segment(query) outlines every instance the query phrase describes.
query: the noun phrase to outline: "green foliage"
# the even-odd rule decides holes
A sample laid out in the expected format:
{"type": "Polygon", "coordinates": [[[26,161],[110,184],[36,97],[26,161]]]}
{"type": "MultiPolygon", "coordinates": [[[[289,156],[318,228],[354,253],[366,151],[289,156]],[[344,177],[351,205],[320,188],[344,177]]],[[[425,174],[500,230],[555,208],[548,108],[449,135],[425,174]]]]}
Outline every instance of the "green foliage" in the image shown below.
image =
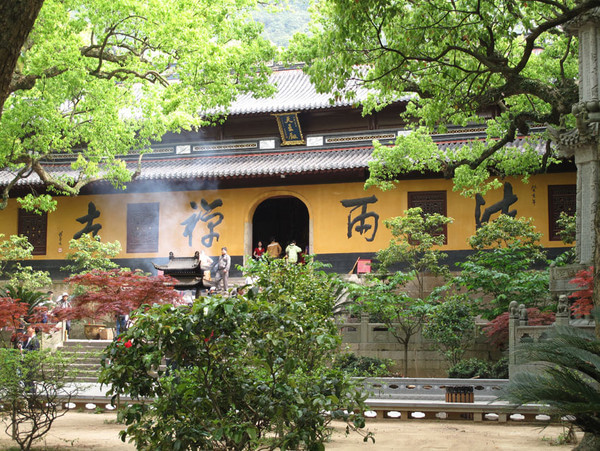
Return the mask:
{"type": "Polygon", "coordinates": [[[54,352],[46,351],[33,351],[22,353],[15,349],[0,349],[0,398],[4,407],[0,411],[0,416],[6,423],[6,431],[18,444],[22,450],[29,450],[33,443],[43,438],[50,430],[54,421],[69,411],[61,408],[61,404],[70,402],[71,397],[80,389],[75,382],[77,371],[73,363],[74,357],[70,357],[58,351],[54,352]]]}
{"type": "Polygon", "coordinates": [[[122,249],[119,241],[103,243],[100,236],[93,236],[90,234],[84,234],[78,239],[70,239],[69,246],[70,251],[65,256],[65,260],[73,262],[71,264],[61,268],[62,270],[69,271],[70,274],[82,274],[96,269],[101,270],[107,270],[119,268],[119,265],[111,260],[119,255],[122,249]]]}
{"type": "Polygon", "coordinates": [[[477,378],[508,379],[508,358],[503,358],[496,362],[492,362],[475,358],[471,358],[466,360],[463,360],[450,367],[448,371],[448,377],[455,378],[464,378],[468,379],[473,378],[477,378]]]}
{"type": "Polygon", "coordinates": [[[556,222],[560,229],[559,235],[564,244],[571,244],[575,242],[576,238],[576,214],[570,216],[562,210],[556,222]]]}
{"type": "Polygon", "coordinates": [[[530,307],[543,305],[547,302],[548,272],[533,269],[534,265],[545,262],[545,255],[539,241],[541,234],[536,232],[531,219],[521,218],[516,219],[506,215],[500,215],[497,219],[482,226],[470,240],[470,244],[475,251],[466,261],[458,264],[462,271],[455,279],[455,283],[478,295],[482,301],[486,297],[492,297],[488,304],[481,302],[484,317],[491,319],[507,311],[510,302],[514,300],[530,307]]]}
{"type": "Polygon", "coordinates": [[[28,290],[35,290],[44,287],[50,286],[52,282],[47,271],[34,271],[32,267],[28,266],[23,266],[18,260],[32,259],[33,247],[25,236],[10,235],[7,239],[5,235],[0,233],[0,277],[4,276],[8,279],[7,286],[12,287],[21,287],[28,290]],[[12,266],[9,271],[9,265],[12,261],[12,266]]]}
{"type": "Polygon", "coordinates": [[[456,365],[462,358],[467,349],[467,346],[472,343],[475,333],[475,325],[474,321],[475,309],[473,303],[467,294],[451,294],[453,295],[443,297],[440,303],[431,307],[423,328],[423,336],[428,339],[432,340],[439,348],[439,350],[451,365],[456,365]]]}
{"type": "MultiPolygon", "coordinates": [[[[22,29],[23,22],[11,23],[6,34],[28,36],[24,46],[6,51],[16,51],[20,55],[17,64],[4,70],[13,81],[5,92],[0,93],[1,118],[0,135],[0,168],[10,170],[14,177],[0,196],[0,209],[6,207],[10,187],[35,173],[50,186],[53,192],[76,195],[85,184],[102,178],[111,182],[115,188],[121,188],[135,175],[135,168],[126,166],[121,156],[134,151],[145,153],[168,132],[188,131],[220,122],[227,106],[241,93],[263,96],[272,94],[274,87],[267,85],[270,61],[275,57],[275,47],[261,35],[263,27],[251,18],[259,3],[255,0],[216,0],[193,2],[185,0],[132,2],[128,0],[97,0],[92,4],[82,0],[44,0],[32,30],[22,29]],[[44,164],[48,155],[73,154],[72,175],[57,177],[44,164]]],[[[45,195],[39,201],[28,195],[22,206],[33,210],[51,209],[56,205],[45,195]]],[[[35,5],[27,5],[32,16],[35,5]]]]}
{"type": "Polygon", "coordinates": [[[7,286],[20,287],[30,290],[37,290],[46,287],[51,286],[52,282],[48,271],[36,271],[30,266],[24,266],[19,262],[15,262],[10,271],[10,276],[7,283],[7,286]]]}
{"type": "Polygon", "coordinates": [[[405,100],[408,104],[404,117],[408,124],[425,127],[427,132],[445,132],[447,125],[480,124],[487,127],[487,139],[455,148],[439,148],[416,132],[416,137],[400,137],[393,148],[378,147],[368,183],[387,186],[406,171],[442,171],[446,177],[454,177],[455,188],[467,194],[482,192],[499,184],[498,176],[528,174],[544,171],[548,165],[558,160],[555,146],[544,146],[549,137],[546,133],[531,136],[521,149],[510,145],[517,136],[530,134],[530,124],[550,124],[556,127],[567,127],[575,125],[570,106],[578,101],[577,75],[578,61],[576,40],[564,33],[562,26],[577,15],[598,6],[590,0],[580,2],[564,1],[549,3],[543,0],[516,2],[512,0],[465,0],[449,2],[445,0],[384,0],[378,1],[320,0],[313,2],[314,13],[308,34],[295,36],[290,46],[290,59],[308,62],[306,69],[320,92],[331,92],[335,98],[356,99],[356,91],[348,88],[348,82],[369,89],[371,94],[363,104],[365,112],[377,111],[390,103],[405,100]],[[497,114],[485,124],[480,112],[491,110],[497,114]]]}
{"type": "Polygon", "coordinates": [[[44,194],[34,195],[29,193],[21,198],[17,199],[19,206],[23,209],[30,212],[35,212],[41,214],[44,212],[51,212],[56,210],[57,206],[57,201],[49,194],[44,194]]]}
{"type": "MultiPolygon", "coordinates": [[[[568,417],[572,423],[579,427],[585,432],[600,437],[600,338],[574,327],[554,325],[547,340],[519,345],[516,356],[519,362],[532,363],[537,362],[543,364],[536,367],[535,371],[522,371],[513,376],[502,398],[516,404],[537,403],[548,405],[551,413],[568,417]]],[[[594,317],[598,320],[597,310],[594,317]]]]}
{"type": "Polygon", "coordinates": [[[0,234],[0,275],[4,275],[7,263],[12,260],[23,260],[32,258],[33,247],[25,236],[10,235],[8,238],[4,234],[0,234]]]}
{"type": "MultiPolygon", "coordinates": [[[[557,220],[557,224],[560,228],[559,235],[564,244],[573,244],[576,240],[576,215],[570,216],[563,211],[557,220]]],[[[555,258],[553,262],[555,266],[563,266],[569,264],[575,263],[576,257],[576,251],[575,246],[555,258]]]]}
{"type": "Polygon", "coordinates": [[[391,359],[383,359],[375,357],[361,356],[351,353],[337,354],[333,363],[333,367],[339,369],[353,377],[382,377],[390,375],[390,369],[393,363],[391,359]]]}
{"type": "Polygon", "coordinates": [[[447,218],[438,214],[424,214],[421,207],[405,210],[404,215],[385,220],[384,223],[392,234],[392,239],[387,248],[380,250],[377,254],[377,258],[381,263],[382,267],[386,268],[394,264],[398,263],[406,267],[408,272],[416,279],[418,287],[418,297],[424,299],[424,274],[439,275],[446,275],[448,271],[447,267],[439,262],[448,255],[437,249],[444,244],[444,226],[452,222],[452,218],[447,218]]]}
{"type": "Polygon", "coordinates": [[[346,419],[352,429],[364,426],[363,416],[351,412],[363,409],[362,396],[342,371],[327,366],[341,343],[331,313],[338,289],[332,277],[318,270],[318,265],[310,262],[306,265],[287,265],[280,260],[252,262],[248,271],[256,277],[255,290],[250,290],[247,296],[223,297],[216,295],[196,300],[192,306],[161,305],[135,313],[133,326],[107,349],[102,365],[101,382],[110,386],[111,395],[127,395],[146,402],[126,407],[118,417],[128,426],[121,436],[134,441],[138,449],[226,449],[230,450],[257,449],[322,449],[329,432],[328,425],[333,418],[346,419]],[[165,356],[169,361],[164,371],[160,365],[165,356]]]}

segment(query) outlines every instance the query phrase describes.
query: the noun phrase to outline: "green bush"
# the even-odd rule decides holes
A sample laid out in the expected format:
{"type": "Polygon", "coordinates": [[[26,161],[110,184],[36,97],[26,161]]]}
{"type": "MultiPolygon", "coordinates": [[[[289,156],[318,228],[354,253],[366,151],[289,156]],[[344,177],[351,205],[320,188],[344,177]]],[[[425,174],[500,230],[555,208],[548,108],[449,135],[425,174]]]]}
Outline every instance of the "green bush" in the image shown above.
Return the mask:
{"type": "Polygon", "coordinates": [[[509,375],[508,358],[504,357],[498,361],[493,364],[492,369],[492,378],[501,379],[508,379],[509,375]]]}
{"type": "Polygon", "coordinates": [[[508,360],[503,358],[496,362],[491,362],[475,358],[472,358],[467,360],[463,360],[451,367],[448,372],[448,376],[452,378],[473,378],[475,377],[485,379],[504,379],[508,378],[508,360]]]}
{"type": "Polygon", "coordinates": [[[132,441],[139,450],[212,450],[245,451],[259,449],[293,449],[322,450],[331,432],[333,419],[346,420],[348,431],[364,428],[364,396],[349,375],[329,365],[342,343],[331,313],[338,295],[338,280],[320,270],[321,264],[310,261],[305,265],[290,265],[281,260],[251,261],[245,270],[255,278],[258,289],[236,297],[211,296],[199,298],[190,306],[157,305],[133,312],[134,324],[105,350],[100,381],[108,386],[110,395],[126,395],[145,402],[130,405],[120,410],[118,419],[126,424],[120,438],[132,441]],[[161,366],[164,358],[168,359],[167,367],[161,366]]]}
{"type": "Polygon", "coordinates": [[[394,362],[390,359],[383,359],[375,357],[359,356],[352,353],[347,353],[336,356],[333,365],[334,369],[338,369],[354,377],[382,377],[390,374],[390,368],[394,362]]]}

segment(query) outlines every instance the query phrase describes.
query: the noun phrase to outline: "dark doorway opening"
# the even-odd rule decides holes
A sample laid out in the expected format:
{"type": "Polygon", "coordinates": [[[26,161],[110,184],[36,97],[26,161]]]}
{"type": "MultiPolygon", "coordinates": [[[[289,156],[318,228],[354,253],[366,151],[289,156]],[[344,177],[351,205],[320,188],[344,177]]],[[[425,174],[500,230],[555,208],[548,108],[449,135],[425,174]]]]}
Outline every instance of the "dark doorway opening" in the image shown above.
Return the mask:
{"type": "Polygon", "coordinates": [[[289,196],[290,197],[276,197],[268,199],[263,202],[257,207],[253,217],[253,235],[252,250],[256,247],[258,241],[262,241],[264,248],[269,244],[271,237],[275,237],[284,250],[293,238],[297,244],[303,251],[309,246],[309,217],[308,210],[304,203],[297,198],[289,196]]]}

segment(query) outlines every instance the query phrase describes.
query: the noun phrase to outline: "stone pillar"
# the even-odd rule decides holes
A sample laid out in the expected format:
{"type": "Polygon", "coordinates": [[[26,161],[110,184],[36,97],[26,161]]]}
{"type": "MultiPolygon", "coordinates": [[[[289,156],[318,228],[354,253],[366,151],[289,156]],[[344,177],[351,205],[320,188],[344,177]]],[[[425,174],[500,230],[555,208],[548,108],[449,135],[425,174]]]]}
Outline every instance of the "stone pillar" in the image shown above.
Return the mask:
{"type": "Polygon", "coordinates": [[[579,102],[572,106],[572,111],[576,119],[576,128],[569,130],[564,129],[556,130],[549,128],[561,156],[574,158],[577,168],[577,192],[576,205],[577,217],[576,240],[576,264],[551,268],[550,275],[550,291],[554,296],[574,292],[576,288],[568,283],[578,271],[593,264],[596,239],[594,224],[596,210],[599,206],[600,154],[599,150],[600,106],[600,8],[596,8],[578,17],[565,26],[567,34],[578,37],[579,45],[579,102]]]}
{"type": "Polygon", "coordinates": [[[594,220],[595,212],[598,207],[598,198],[597,198],[600,169],[600,161],[598,151],[598,146],[595,142],[583,146],[575,152],[575,161],[577,168],[577,221],[576,246],[577,262],[582,265],[589,266],[593,264],[595,243],[594,220]]]}
{"type": "Polygon", "coordinates": [[[595,244],[594,219],[598,201],[598,188],[600,172],[600,159],[598,149],[598,128],[600,121],[600,7],[581,15],[566,26],[567,33],[579,37],[579,102],[571,107],[577,121],[577,129],[560,133],[557,144],[561,155],[574,158],[577,168],[577,234],[576,239],[577,263],[587,266],[593,263],[595,244]]]}

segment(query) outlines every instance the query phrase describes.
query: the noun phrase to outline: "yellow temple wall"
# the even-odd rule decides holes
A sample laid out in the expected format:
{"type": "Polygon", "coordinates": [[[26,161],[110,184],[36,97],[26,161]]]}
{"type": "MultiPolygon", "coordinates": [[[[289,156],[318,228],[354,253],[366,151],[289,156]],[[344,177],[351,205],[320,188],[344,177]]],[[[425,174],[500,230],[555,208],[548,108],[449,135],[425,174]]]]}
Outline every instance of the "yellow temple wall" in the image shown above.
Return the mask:
{"type": "MultiPolygon", "coordinates": [[[[57,197],[58,209],[48,215],[47,232],[47,253],[35,259],[63,259],[68,250],[69,240],[84,227],[77,219],[87,214],[89,202],[93,202],[101,215],[93,222],[103,225],[99,233],[103,241],[120,241],[123,248],[120,258],[146,258],[165,257],[171,250],[177,255],[189,255],[198,249],[209,255],[217,255],[221,246],[227,246],[231,255],[247,255],[255,244],[250,242],[252,218],[256,208],[263,200],[279,196],[294,196],[304,202],[308,210],[311,228],[310,252],[318,254],[354,253],[372,253],[386,247],[391,237],[383,223],[385,219],[400,215],[407,209],[407,192],[446,190],[447,200],[447,215],[455,220],[448,227],[448,243],[442,249],[447,251],[468,249],[467,239],[475,233],[475,199],[463,197],[452,189],[452,181],[443,179],[412,179],[399,182],[396,189],[385,192],[375,189],[364,190],[362,183],[340,183],[278,187],[265,187],[188,191],[83,195],[76,197],[57,197]],[[159,244],[157,253],[127,253],[127,204],[159,202],[159,244]],[[208,247],[202,246],[200,238],[208,232],[205,222],[199,220],[192,234],[193,245],[189,246],[188,238],[183,235],[184,227],[181,223],[199,210],[193,211],[189,202],[200,202],[202,198],[210,203],[221,198],[222,205],[212,211],[223,214],[223,220],[213,231],[221,236],[208,247]],[[366,212],[378,214],[378,229],[372,241],[367,241],[370,231],[362,234],[355,231],[348,237],[349,216],[359,213],[360,208],[353,213],[342,204],[342,200],[366,198],[375,195],[376,201],[368,204],[366,212]]],[[[509,207],[517,210],[517,217],[533,217],[538,230],[543,233],[542,245],[546,247],[564,247],[562,242],[548,240],[548,185],[560,185],[575,184],[575,173],[534,175],[526,185],[518,179],[508,179],[518,200],[509,207]]],[[[17,233],[17,205],[12,199],[7,208],[0,212],[0,233],[8,235],[17,233]]],[[[485,194],[486,208],[503,198],[503,189],[485,194]]],[[[374,216],[365,219],[374,226],[374,216]]]]}

